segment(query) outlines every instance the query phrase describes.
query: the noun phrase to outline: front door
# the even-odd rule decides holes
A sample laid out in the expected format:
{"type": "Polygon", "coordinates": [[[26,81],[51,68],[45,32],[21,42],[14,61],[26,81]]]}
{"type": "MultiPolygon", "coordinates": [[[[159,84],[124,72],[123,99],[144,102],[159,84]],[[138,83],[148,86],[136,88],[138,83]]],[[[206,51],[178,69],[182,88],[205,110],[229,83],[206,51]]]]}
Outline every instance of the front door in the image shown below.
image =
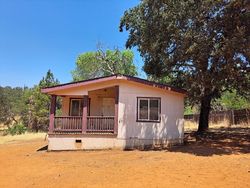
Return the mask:
{"type": "Polygon", "coordinates": [[[102,115],[105,116],[114,116],[115,114],[115,99],[113,98],[103,98],[102,103],[102,115]]]}

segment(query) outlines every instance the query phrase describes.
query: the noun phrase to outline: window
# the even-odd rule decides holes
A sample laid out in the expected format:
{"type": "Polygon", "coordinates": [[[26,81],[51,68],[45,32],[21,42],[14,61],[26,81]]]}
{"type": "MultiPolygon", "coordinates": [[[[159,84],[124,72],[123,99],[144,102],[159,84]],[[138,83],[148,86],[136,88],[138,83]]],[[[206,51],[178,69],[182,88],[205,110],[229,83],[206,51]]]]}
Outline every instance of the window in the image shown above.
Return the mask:
{"type": "Polygon", "coordinates": [[[159,122],[160,120],[160,106],[161,101],[160,98],[150,98],[138,97],[137,102],[137,120],[140,121],[152,121],[159,122]]]}
{"type": "Polygon", "coordinates": [[[70,116],[82,116],[83,106],[83,99],[71,99],[70,106],[70,116]]]}

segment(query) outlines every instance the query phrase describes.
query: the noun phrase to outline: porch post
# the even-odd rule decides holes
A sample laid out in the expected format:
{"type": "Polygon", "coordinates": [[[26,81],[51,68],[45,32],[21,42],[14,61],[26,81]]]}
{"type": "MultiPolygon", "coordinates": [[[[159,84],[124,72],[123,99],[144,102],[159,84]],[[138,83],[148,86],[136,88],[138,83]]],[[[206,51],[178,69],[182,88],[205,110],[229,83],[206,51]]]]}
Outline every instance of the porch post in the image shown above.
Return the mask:
{"type": "Polygon", "coordinates": [[[82,121],[82,133],[86,133],[87,127],[87,113],[88,109],[87,111],[88,105],[88,95],[84,95],[83,98],[83,106],[82,121]]]}
{"type": "Polygon", "coordinates": [[[118,116],[119,102],[119,86],[115,86],[115,110],[114,125],[114,134],[117,134],[118,132],[118,116]]]}
{"type": "Polygon", "coordinates": [[[56,100],[57,96],[55,95],[51,95],[51,99],[50,110],[50,115],[49,120],[50,118],[49,122],[50,120],[49,125],[49,131],[51,134],[54,130],[54,120],[56,109],[56,100]]]}

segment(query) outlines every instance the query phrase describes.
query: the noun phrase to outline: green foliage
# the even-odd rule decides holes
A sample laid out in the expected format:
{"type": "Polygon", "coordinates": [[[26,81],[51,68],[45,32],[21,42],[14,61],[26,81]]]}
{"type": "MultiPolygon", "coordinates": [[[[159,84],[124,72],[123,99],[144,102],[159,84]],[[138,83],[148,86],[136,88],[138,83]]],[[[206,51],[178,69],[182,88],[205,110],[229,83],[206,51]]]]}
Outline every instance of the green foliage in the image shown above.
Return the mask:
{"type": "Polygon", "coordinates": [[[49,87],[53,86],[57,84],[59,84],[59,83],[58,79],[55,79],[53,73],[52,74],[51,70],[48,70],[45,77],[41,78],[43,79],[39,82],[39,87],[41,88],[45,87],[49,87]]]}
{"type": "Polygon", "coordinates": [[[14,123],[14,125],[10,127],[6,130],[6,134],[17,135],[24,134],[27,130],[27,128],[21,123],[14,123]]]}
{"type": "Polygon", "coordinates": [[[191,107],[193,106],[187,105],[186,104],[184,111],[184,115],[195,114],[194,111],[195,110],[191,107]]]}
{"type": "Polygon", "coordinates": [[[19,117],[25,107],[25,106],[22,99],[24,93],[27,89],[28,88],[23,88],[17,87],[13,88],[9,87],[1,87],[0,85],[0,123],[3,123],[8,126],[12,124],[13,122],[17,122],[17,117],[19,117]]]}
{"type": "Polygon", "coordinates": [[[194,102],[200,102],[201,98],[205,95],[219,96],[220,92],[226,88],[236,87],[241,88],[241,91],[248,91],[249,77],[249,59],[250,53],[249,49],[250,43],[250,19],[249,11],[246,11],[247,5],[247,1],[226,1],[222,0],[216,1],[207,0],[201,1],[177,1],[173,0],[165,1],[157,1],[143,0],[139,5],[125,12],[124,16],[121,20],[121,30],[124,28],[129,31],[129,37],[126,44],[127,47],[137,46],[145,62],[144,70],[150,75],[157,77],[168,76],[174,79],[183,81],[182,85],[187,89],[194,102]]]}
{"type": "MultiPolygon", "coordinates": [[[[223,92],[221,97],[212,101],[211,107],[213,111],[233,110],[244,109],[250,109],[250,98],[240,95],[234,90],[231,92],[229,91],[223,92]]],[[[200,112],[198,112],[199,106],[197,105],[191,106],[187,101],[185,104],[185,109],[184,114],[196,114],[200,112]]]]}
{"type": "Polygon", "coordinates": [[[88,79],[116,74],[124,74],[133,76],[137,75],[136,67],[133,62],[133,58],[134,56],[132,51],[130,50],[126,50],[120,51],[119,49],[109,50],[104,50],[101,48],[97,48],[99,49],[95,52],[87,52],[82,54],[77,58],[76,65],[76,69],[72,71],[73,80],[76,81],[88,79]]]}
{"type": "Polygon", "coordinates": [[[224,91],[235,89],[242,94],[249,95],[250,75],[249,76],[250,62],[250,12],[249,8],[250,2],[246,0],[239,1],[229,0],[219,0],[215,1],[211,0],[196,1],[190,0],[167,0],[152,1],[150,0],[142,0],[139,5],[125,12],[121,20],[120,27],[121,32],[124,28],[130,33],[126,44],[127,48],[137,46],[139,51],[145,62],[144,69],[147,74],[156,78],[165,77],[171,78],[171,82],[177,86],[182,87],[188,90],[190,103],[195,104],[200,104],[201,111],[199,128],[203,127],[205,130],[208,126],[208,117],[212,100],[220,97],[224,91]]]}
{"type": "MultiPolygon", "coordinates": [[[[24,96],[27,107],[22,117],[23,122],[32,130],[35,130],[37,133],[39,129],[40,130],[46,131],[48,129],[49,121],[50,96],[41,93],[41,88],[46,87],[52,86],[60,83],[59,82],[56,78],[55,80],[53,73],[49,70],[46,75],[39,83],[39,85],[35,86],[30,91],[26,92],[26,95],[24,96]]],[[[58,105],[60,105],[59,102],[58,100],[58,105]]]]}
{"type": "Polygon", "coordinates": [[[214,110],[230,110],[235,109],[233,110],[241,109],[250,108],[250,102],[249,98],[247,98],[243,96],[241,96],[234,90],[233,92],[229,92],[229,91],[223,93],[223,95],[218,99],[213,102],[213,106],[212,104],[214,110]]]}
{"type": "MultiPolygon", "coordinates": [[[[8,130],[11,134],[13,131],[18,130],[20,124],[24,125],[30,129],[35,131],[42,130],[47,130],[49,122],[49,117],[50,97],[47,95],[41,93],[41,88],[55,85],[60,83],[56,78],[55,80],[53,73],[49,70],[46,75],[39,83],[39,85],[37,85],[32,88],[18,88],[4,87],[0,87],[0,123],[3,123],[8,126],[8,130]]],[[[59,98],[57,102],[58,108],[61,104],[59,98]]]]}

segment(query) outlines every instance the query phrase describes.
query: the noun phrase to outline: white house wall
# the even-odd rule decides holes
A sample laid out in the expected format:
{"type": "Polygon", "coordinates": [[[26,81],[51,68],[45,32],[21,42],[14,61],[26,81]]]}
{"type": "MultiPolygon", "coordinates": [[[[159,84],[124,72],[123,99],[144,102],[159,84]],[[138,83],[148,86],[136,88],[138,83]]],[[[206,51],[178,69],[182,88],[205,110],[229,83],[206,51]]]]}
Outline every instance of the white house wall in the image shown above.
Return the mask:
{"type": "Polygon", "coordinates": [[[120,84],[119,106],[119,110],[118,139],[143,139],[156,140],[160,139],[175,140],[182,140],[184,132],[183,127],[184,120],[183,119],[184,101],[184,97],[183,95],[156,88],[154,88],[140,84],[137,84],[124,82],[120,84]],[[137,97],[161,97],[161,123],[143,122],[136,122],[137,114],[137,97]]]}

